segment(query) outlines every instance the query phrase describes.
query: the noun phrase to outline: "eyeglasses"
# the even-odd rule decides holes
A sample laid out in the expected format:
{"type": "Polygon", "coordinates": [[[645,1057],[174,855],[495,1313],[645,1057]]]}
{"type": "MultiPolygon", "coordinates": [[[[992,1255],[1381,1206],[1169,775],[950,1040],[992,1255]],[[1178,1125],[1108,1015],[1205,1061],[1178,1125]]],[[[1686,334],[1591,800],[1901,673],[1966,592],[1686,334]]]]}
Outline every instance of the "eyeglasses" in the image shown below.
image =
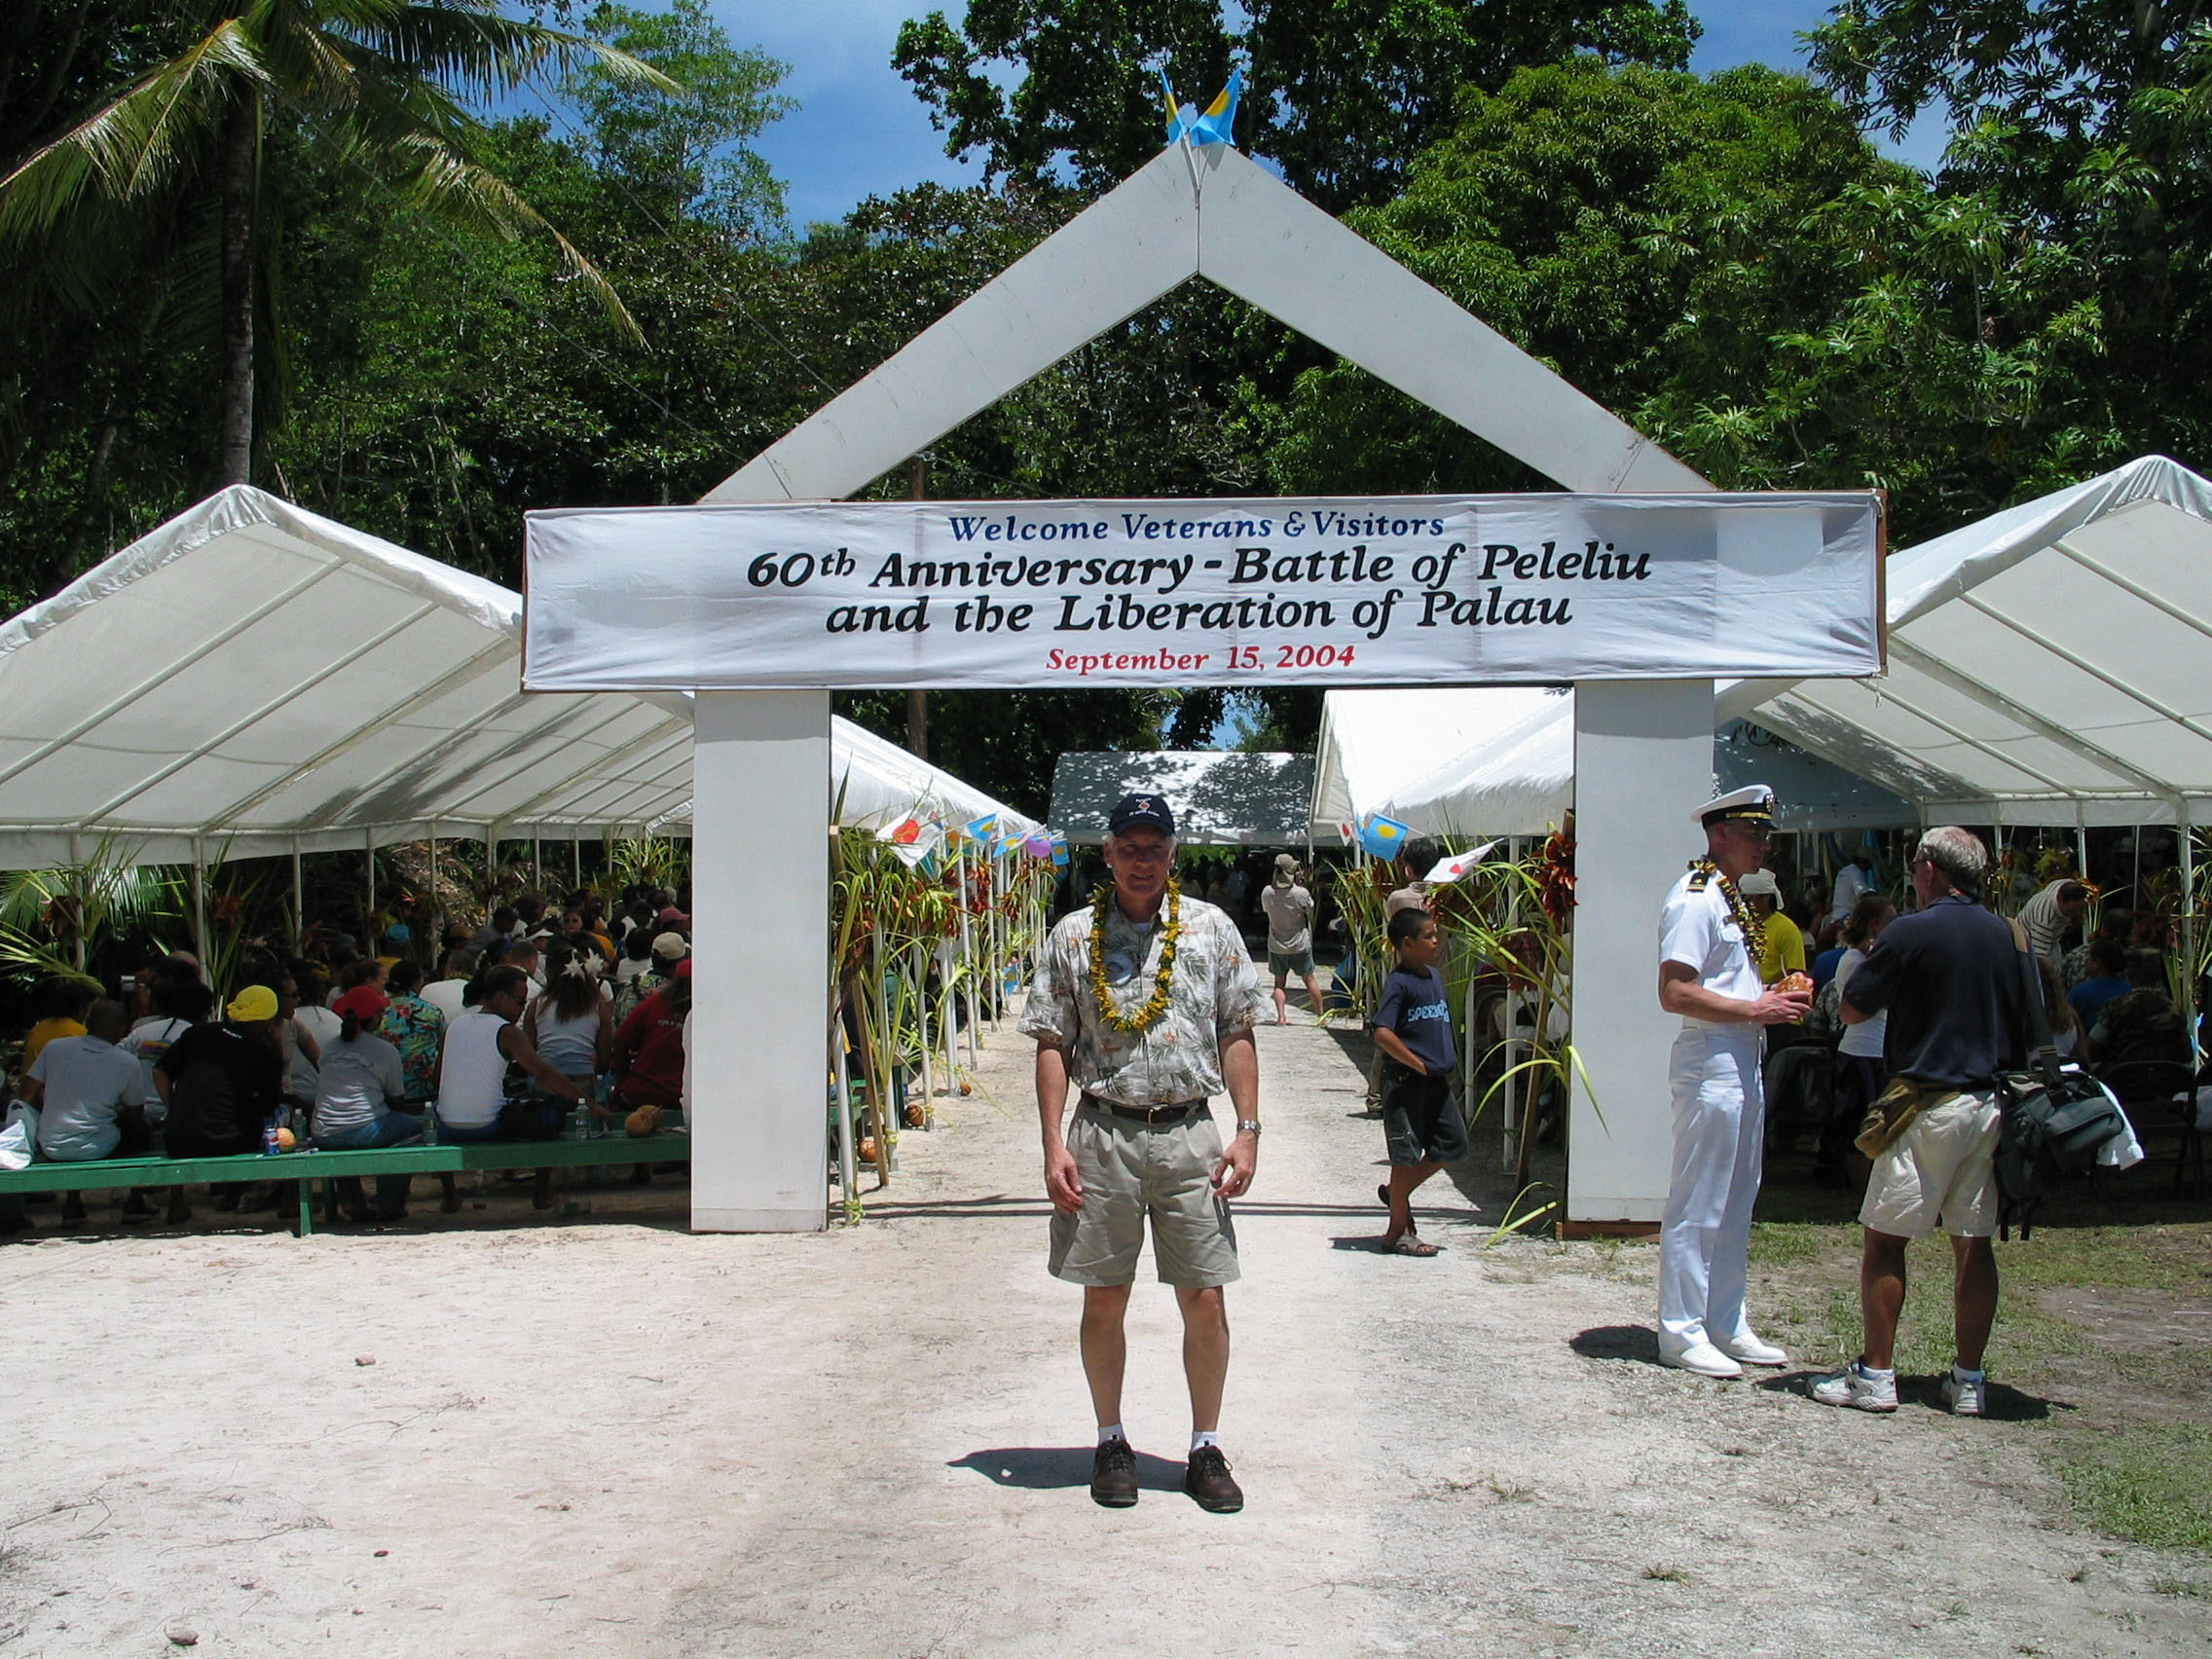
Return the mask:
{"type": "Polygon", "coordinates": [[[1172,855],[1172,848],[1164,843],[1155,846],[1149,845],[1121,843],[1115,848],[1116,856],[1124,861],[1136,863],[1156,863],[1167,861],[1172,855]]]}

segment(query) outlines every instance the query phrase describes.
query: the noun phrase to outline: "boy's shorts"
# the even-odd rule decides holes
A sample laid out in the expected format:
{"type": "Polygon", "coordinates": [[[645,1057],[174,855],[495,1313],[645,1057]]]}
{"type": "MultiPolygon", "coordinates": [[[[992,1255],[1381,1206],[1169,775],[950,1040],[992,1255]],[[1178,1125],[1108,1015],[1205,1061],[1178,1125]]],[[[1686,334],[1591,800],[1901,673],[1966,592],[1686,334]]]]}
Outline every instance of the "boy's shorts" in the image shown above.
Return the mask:
{"type": "Polygon", "coordinates": [[[1466,1125],[1453,1094],[1451,1075],[1421,1075],[1391,1060],[1385,1066],[1383,1115],[1388,1160],[1392,1165],[1410,1165],[1427,1161],[1449,1164],[1463,1161],[1470,1154],[1466,1125]]]}
{"type": "Polygon", "coordinates": [[[1299,952],[1279,952],[1272,948],[1268,952],[1269,973],[1279,978],[1295,976],[1303,978],[1313,977],[1315,970],[1313,955],[1310,947],[1299,952]]]}

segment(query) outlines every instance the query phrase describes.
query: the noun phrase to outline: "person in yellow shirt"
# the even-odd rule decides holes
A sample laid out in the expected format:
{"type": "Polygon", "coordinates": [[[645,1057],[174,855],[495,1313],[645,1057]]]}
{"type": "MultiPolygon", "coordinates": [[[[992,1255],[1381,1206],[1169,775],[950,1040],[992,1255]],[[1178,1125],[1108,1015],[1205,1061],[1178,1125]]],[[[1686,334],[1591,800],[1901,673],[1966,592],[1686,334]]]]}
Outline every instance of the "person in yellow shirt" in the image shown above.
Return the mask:
{"type": "Polygon", "coordinates": [[[1807,961],[1803,932],[1780,909],[1780,885],[1773,874],[1762,870],[1748,873],[1739,884],[1739,893],[1761,921],[1765,946],[1759,964],[1763,983],[1772,988],[1790,973],[1804,973],[1807,961]]]}
{"type": "Polygon", "coordinates": [[[35,1004],[42,1015],[25,1035],[20,1061],[20,1072],[25,1075],[48,1044],[55,1039],[86,1036],[85,1016],[100,990],[92,981],[73,978],[50,979],[41,985],[35,1004]]]}

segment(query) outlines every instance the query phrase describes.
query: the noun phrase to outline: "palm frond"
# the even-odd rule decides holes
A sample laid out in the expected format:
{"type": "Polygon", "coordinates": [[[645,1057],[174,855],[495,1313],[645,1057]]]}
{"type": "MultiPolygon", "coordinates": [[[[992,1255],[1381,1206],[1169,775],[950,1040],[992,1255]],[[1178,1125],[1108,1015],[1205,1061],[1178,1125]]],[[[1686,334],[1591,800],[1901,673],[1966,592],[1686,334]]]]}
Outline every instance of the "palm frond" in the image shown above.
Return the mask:
{"type": "Polygon", "coordinates": [[[451,146],[425,135],[403,150],[416,160],[412,170],[401,185],[413,205],[436,218],[510,238],[528,228],[549,236],[571,275],[585,286],[619,332],[634,344],[644,345],[643,331],[613,287],[592,261],[502,180],[451,146]]]}
{"type": "Polygon", "coordinates": [[[94,112],[67,133],[34,152],[0,181],[0,239],[34,239],[52,231],[93,191],[114,201],[131,201],[153,193],[175,179],[191,153],[220,123],[221,114],[244,87],[265,88],[269,78],[251,36],[234,18],[94,112]]]}

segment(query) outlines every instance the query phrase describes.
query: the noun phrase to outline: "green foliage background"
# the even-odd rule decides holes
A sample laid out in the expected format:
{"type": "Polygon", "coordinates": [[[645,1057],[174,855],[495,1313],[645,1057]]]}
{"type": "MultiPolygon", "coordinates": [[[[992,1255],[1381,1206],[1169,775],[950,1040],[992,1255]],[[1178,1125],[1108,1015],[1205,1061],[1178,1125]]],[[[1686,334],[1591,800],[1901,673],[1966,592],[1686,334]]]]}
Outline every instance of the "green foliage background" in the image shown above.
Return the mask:
{"type": "MultiPolygon", "coordinates": [[[[502,581],[518,580],[522,513],[535,505],[690,500],[878,362],[1151,154],[1161,139],[1155,62],[1184,96],[1208,97],[1234,61],[1249,71],[1241,142],[1419,274],[1725,486],[1887,488],[1900,543],[2153,450],[2203,464],[2204,273],[2212,242],[2212,24],[2134,0],[1857,0],[1817,36],[1812,81],[1751,67],[1706,78],[1683,72],[1698,24],[1682,0],[975,0],[958,25],[931,13],[905,26],[894,56],[959,153],[982,157],[991,182],[972,191],[921,186],[863,203],[839,223],[793,228],[752,140],[784,110],[783,66],[728,38],[698,0],[548,4],[527,9],[636,54],[688,89],[671,99],[584,68],[528,94],[477,129],[473,154],[597,264],[645,336],[628,343],[545,237],[503,240],[451,229],[278,105],[269,111],[260,210],[267,252],[256,481],[311,507],[502,581]],[[1941,110],[1955,140],[1933,177],[1880,158],[1862,132],[1941,110]]],[[[945,498],[1516,489],[1545,481],[1239,303],[1196,283],[1149,308],[940,441],[925,461],[927,493],[945,498]]],[[[64,281],[51,245],[15,246],[0,264],[0,605],[24,606],[204,494],[213,476],[215,346],[201,211],[186,202],[104,221],[98,281],[64,281]]],[[[1237,703],[1256,743],[1310,743],[1316,697],[979,693],[931,699],[934,756],[1034,810],[1058,749],[1200,743],[1237,703]]],[[[20,0],[0,22],[0,176],[181,45],[225,0],[20,0]]],[[[861,693],[844,699],[858,719],[901,736],[904,699],[861,693]]],[[[871,492],[905,495],[905,467],[871,492]]]]}

